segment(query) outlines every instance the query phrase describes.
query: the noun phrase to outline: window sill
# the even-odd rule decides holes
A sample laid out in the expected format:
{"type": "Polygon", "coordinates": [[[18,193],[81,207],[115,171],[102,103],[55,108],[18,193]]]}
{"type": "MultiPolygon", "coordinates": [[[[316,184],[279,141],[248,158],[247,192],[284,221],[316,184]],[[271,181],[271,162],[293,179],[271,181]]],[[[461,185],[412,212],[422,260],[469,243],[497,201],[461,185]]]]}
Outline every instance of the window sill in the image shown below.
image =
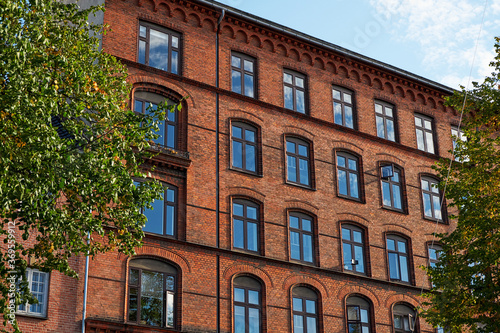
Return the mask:
{"type": "Polygon", "coordinates": [[[45,315],[45,316],[35,314],[15,312],[16,317],[23,317],[37,319],[44,320],[48,320],[48,316],[45,315]]]}
{"type": "Polygon", "coordinates": [[[294,186],[305,189],[313,191],[316,191],[316,189],[310,186],[305,185],[298,183],[291,182],[289,181],[285,181],[285,184],[294,186]]]}
{"type": "Polygon", "coordinates": [[[231,249],[232,251],[242,253],[256,255],[261,256],[260,252],[258,251],[254,251],[238,248],[232,247],[231,249]]]}
{"type": "Polygon", "coordinates": [[[358,198],[351,197],[339,194],[337,194],[337,197],[351,201],[357,202],[362,204],[366,203],[364,201],[358,198]]]}
{"type": "Polygon", "coordinates": [[[398,209],[386,206],[381,206],[382,209],[390,211],[401,214],[408,215],[408,213],[403,210],[398,209]]]}
{"type": "Polygon", "coordinates": [[[368,274],[364,273],[357,272],[350,270],[345,269],[343,268],[342,272],[348,274],[355,276],[360,276],[369,277],[368,274]]]}
{"type": "Polygon", "coordinates": [[[446,224],[444,225],[449,224],[445,221],[447,220],[442,219],[438,219],[430,217],[424,215],[423,218],[424,220],[432,222],[437,222],[441,224],[446,224]]]}
{"type": "Polygon", "coordinates": [[[236,168],[231,166],[230,168],[229,166],[229,170],[234,171],[240,173],[242,173],[251,176],[261,178],[263,178],[263,175],[258,173],[256,173],[249,171],[241,169],[236,168]]]}
{"type": "Polygon", "coordinates": [[[318,267],[318,265],[316,263],[312,262],[303,261],[295,259],[290,258],[289,260],[290,262],[311,267],[318,267]]]}

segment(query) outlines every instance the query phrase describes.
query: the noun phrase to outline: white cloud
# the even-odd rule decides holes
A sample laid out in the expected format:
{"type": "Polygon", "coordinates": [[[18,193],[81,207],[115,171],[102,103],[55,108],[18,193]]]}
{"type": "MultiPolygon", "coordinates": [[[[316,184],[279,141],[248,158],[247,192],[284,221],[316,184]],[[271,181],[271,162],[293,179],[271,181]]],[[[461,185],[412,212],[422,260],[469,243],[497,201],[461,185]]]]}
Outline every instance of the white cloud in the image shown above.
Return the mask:
{"type": "MultiPolygon", "coordinates": [[[[416,43],[421,51],[422,66],[437,74],[432,79],[436,80],[455,88],[460,84],[466,85],[476,45],[476,42],[481,26],[485,2],[474,0],[369,0],[373,8],[379,15],[383,15],[390,21],[390,25],[386,27],[394,39],[416,43]],[[449,73],[439,77],[439,72],[449,73]]],[[[481,79],[492,71],[488,69],[488,64],[493,58],[493,44],[492,33],[498,33],[498,15],[500,11],[500,0],[490,0],[486,9],[485,16],[480,39],[478,44],[472,77],[481,79]]]]}

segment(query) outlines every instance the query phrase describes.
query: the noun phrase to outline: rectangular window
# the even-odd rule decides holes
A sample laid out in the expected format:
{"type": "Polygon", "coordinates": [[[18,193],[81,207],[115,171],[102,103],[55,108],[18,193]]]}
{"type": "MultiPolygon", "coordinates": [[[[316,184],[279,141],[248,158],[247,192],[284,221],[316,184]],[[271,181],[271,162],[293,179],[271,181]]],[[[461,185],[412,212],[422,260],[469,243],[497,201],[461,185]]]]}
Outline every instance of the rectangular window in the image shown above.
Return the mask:
{"type": "Polygon", "coordinates": [[[33,315],[35,316],[46,317],[47,313],[48,288],[49,286],[49,273],[42,272],[37,269],[27,268],[25,277],[28,283],[28,286],[33,296],[38,300],[38,304],[33,304],[27,303],[18,305],[17,312],[21,314],[33,315]]]}
{"type": "Polygon", "coordinates": [[[433,120],[430,118],[422,115],[416,114],[415,117],[415,124],[417,144],[417,149],[431,153],[435,153],[434,144],[434,139],[433,120]]]}
{"type": "MultiPolygon", "coordinates": [[[[147,221],[142,231],[151,233],[175,237],[177,230],[177,188],[171,185],[166,185],[167,187],[161,199],[155,200],[151,203],[153,209],[143,207],[142,212],[146,217],[147,221]]],[[[140,182],[134,181],[135,186],[139,186],[140,182]]]]}
{"type": "Polygon", "coordinates": [[[231,55],[231,87],[232,91],[250,97],[255,97],[255,59],[240,53],[233,52],[231,55]]]}
{"type": "Polygon", "coordinates": [[[259,209],[257,205],[249,201],[237,199],[233,203],[233,213],[232,211],[233,219],[233,247],[236,248],[253,252],[259,252],[259,209]]]}
{"type": "Polygon", "coordinates": [[[150,23],[140,22],[139,33],[138,62],[159,69],[175,74],[179,74],[180,64],[180,34],[162,27],[150,23]]]}
{"type": "Polygon", "coordinates": [[[286,138],[286,151],[287,181],[289,182],[307,186],[311,188],[311,170],[310,172],[311,161],[309,144],[302,140],[295,138],[286,138]]]}
{"type": "Polygon", "coordinates": [[[375,105],[376,124],[377,132],[377,136],[391,141],[396,141],[395,119],[394,112],[394,106],[390,104],[376,100],[375,105]]]}
{"type": "Polygon", "coordinates": [[[306,215],[294,212],[289,215],[290,241],[290,255],[291,259],[312,263],[314,262],[313,227],[313,219],[306,215]]]}
{"type": "Polygon", "coordinates": [[[305,114],[306,112],[306,79],[305,75],[289,70],[285,70],[283,79],[284,89],[284,107],[288,109],[293,110],[305,114]]]}
{"type": "Polygon", "coordinates": [[[258,165],[259,147],[257,143],[257,128],[245,123],[239,122],[233,122],[231,126],[231,141],[232,157],[231,166],[236,169],[249,172],[256,174],[258,173],[258,165]]]}
{"type": "Polygon", "coordinates": [[[387,248],[390,280],[404,282],[409,283],[409,267],[408,256],[407,241],[400,237],[393,235],[387,236],[387,248]]]}
{"type": "Polygon", "coordinates": [[[333,104],[334,120],[335,124],[341,125],[350,128],[354,128],[353,100],[353,93],[346,89],[339,87],[333,87],[332,90],[333,100],[333,104]]]}

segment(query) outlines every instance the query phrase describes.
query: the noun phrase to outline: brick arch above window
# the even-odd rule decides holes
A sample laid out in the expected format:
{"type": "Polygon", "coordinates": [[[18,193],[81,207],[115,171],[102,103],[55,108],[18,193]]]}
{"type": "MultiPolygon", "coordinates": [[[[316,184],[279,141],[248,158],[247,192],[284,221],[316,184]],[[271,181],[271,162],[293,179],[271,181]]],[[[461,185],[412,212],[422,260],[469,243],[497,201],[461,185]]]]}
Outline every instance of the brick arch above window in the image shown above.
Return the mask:
{"type": "Polygon", "coordinates": [[[359,155],[360,158],[363,155],[364,151],[362,148],[350,142],[341,140],[337,141],[338,140],[331,141],[334,148],[334,151],[342,151],[349,152],[352,154],[359,155]]]}
{"type": "Polygon", "coordinates": [[[247,122],[252,125],[256,127],[263,127],[264,123],[264,119],[250,112],[244,110],[238,109],[231,109],[233,110],[229,110],[229,117],[231,120],[238,121],[247,122]]]}
{"type": "MultiPolygon", "coordinates": [[[[184,97],[191,96],[190,92],[183,87],[173,82],[167,81],[161,79],[150,75],[138,74],[134,74],[127,77],[127,82],[133,85],[133,91],[138,88],[150,86],[151,87],[155,87],[160,89],[163,91],[169,91],[175,94],[178,98],[184,97]]],[[[188,108],[189,107],[196,107],[196,104],[194,98],[188,98],[184,100],[188,108]]]]}
{"type": "Polygon", "coordinates": [[[169,261],[173,263],[179,267],[182,272],[191,273],[191,268],[187,259],[180,255],[167,250],[164,248],[159,246],[144,244],[143,246],[136,249],[136,256],[131,257],[127,257],[126,264],[128,268],[130,261],[131,260],[138,257],[146,257],[162,261],[169,261]]]}
{"type": "Polygon", "coordinates": [[[235,264],[228,267],[223,273],[224,279],[229,280],[233,280],[235,277],[247,275],[249,274],[258,278],[262,283],[263,287],[273,288],[274,284],[272,278],[269,273],[257,267],[250,264],[235,264]]]}
{"type": "Polygon", "coordinates": [[[317,215],[319,211],[319,207],[315,206],[310,203],[306,201],[301,200],[289,199],[285,199],[285,209],[290,210],[303,211],[304,214],[313,215],[317,215]]]}
{"type": "Polygon", "coordinates": [[[415,298],[406,294],[395,294],[393,295],[388,297],[385,301],[384,307],[392,310],[394,305],[399,304],[407,304],[407,306],[415,308],[421,306],[421,303],[415,298]]]}
{"type": "Polygon", "coordinates": [[[336,214],[337,218],[337,221],[340,223],[348,222],[350,221],[354,223],[364,227],[365,228],[369,228],[369,226],[373,223],[363,217],[356,215],[350,212],[341,212],[336,214]]]}
{"type": "Polygon", "coordinates": [[[303,140],[309,141],[309,143],[312,143],[314,139],[315,135],[311,132],[298,127],[288,125],[284,127],[285,137],[290,136],[299,138],[303,140]]]}
{"type": "Polygon", "coordinates": [[[284,281],[282,285],[283,290],[290,290],[290,293],[293,288],[297,286],[306,287],[310,288],[318,293],[318,297],[325,299],[330,297],[327,287],[318,279],[314,277],[304,274],[298,275],[300,274],[294,274],[287,277],[284,281]]]}
{"type": "Polygon", "coordinates": [[[228,190],[230,196],[235,198],[239,198],[247,200],[253,201],[258,204],[263,204],[266,196],[262,193],[254,189],[253,189],[246,187],[229,187],[228,190]]]}
{"type": "Polygon", "coordinates": [[[339,290],[337,295],[337,299],[344,299],[344,304],[348,297],[359,297],[364,298],[374,306],[379,308],[380,303],[380,299],[378,295],[374,294],[373,292],[366,288],[362,286],[358,285],[344,285],[339,290]]]}

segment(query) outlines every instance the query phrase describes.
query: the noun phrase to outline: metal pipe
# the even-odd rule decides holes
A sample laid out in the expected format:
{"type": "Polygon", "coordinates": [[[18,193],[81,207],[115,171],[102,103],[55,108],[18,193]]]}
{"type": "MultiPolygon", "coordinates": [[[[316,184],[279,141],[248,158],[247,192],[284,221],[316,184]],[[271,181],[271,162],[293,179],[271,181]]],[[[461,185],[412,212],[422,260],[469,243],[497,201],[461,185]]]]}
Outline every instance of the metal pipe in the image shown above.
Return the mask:
{"type": "MultiPolygon", "coordinates": [[[[87,251],[85,266],[84,288],[83,304],[82,313],[82,320],[81,333],[85,333],[85,328],[86,310],[87,300],[88,280],[89,260],[89,252],[87,251]]],[[[88,232],[87,244],[90,244],[90,232],[88,232]]]]}

